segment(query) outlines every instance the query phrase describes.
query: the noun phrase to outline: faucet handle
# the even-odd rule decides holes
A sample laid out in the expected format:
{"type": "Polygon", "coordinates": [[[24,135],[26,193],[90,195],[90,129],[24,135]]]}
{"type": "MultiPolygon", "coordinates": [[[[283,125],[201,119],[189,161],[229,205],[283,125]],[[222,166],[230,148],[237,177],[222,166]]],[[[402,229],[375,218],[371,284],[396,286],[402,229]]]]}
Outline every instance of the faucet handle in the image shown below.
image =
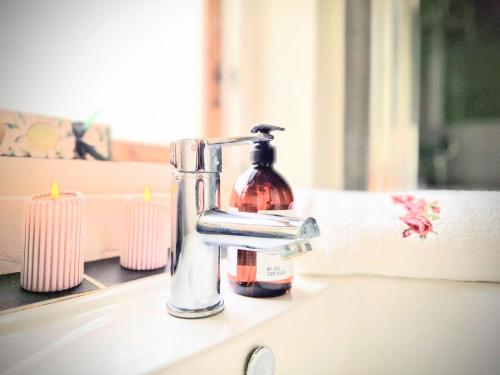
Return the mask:
{"type": "Polygon", "coordinates": [[[221,172],[222,165],[221,146],[257,143],[270,141],[274,137],[270,134],[260,134],[252,136],[221,138],[203,138],[181,139],[171,143],[170,152],[170,162],[178,171],[185,172],[221,172]]]}
{"type": "Polygon", "coordinates": [[[260,134],[255,136],[234,137],[222,138],[213,138],[205,139],[206,144],[211,146],[216,145],[224,146],[225,145],[231,145],[248,144],[271,141],[275,138],[270,134],[260,134]]]}

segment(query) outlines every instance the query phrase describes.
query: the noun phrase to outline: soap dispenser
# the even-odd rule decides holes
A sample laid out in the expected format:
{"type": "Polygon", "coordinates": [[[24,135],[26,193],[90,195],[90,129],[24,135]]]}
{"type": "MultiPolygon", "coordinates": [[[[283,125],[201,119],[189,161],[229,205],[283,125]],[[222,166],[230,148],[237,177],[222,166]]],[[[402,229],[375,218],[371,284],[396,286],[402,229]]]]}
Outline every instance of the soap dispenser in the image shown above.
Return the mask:
{"type": "MultiPolygon", "coordinates": [[[[245,212],[262,212],[286,215],[291,214],[288,210],[292,209],[293,197],[291,189],[287,183],[273,167],[275,161],[276,151],[269,141],[255,143],[251,152],[252,167],[246,171],[237,179],[230,196],[230,209],[245,212]]],[[[293,261],[283,260],[279,251],[268,253],[251,251],[235,248],[228,248],[228,280],[233,291],[241,295],[253,297],[272,297],[284,294],[291,288],[293,276],[293,261]]],[[[270,125],[258,125],[251,129],[252,133],[269,134],[273,131],[284,131],[284,128],[270,125]]]]}

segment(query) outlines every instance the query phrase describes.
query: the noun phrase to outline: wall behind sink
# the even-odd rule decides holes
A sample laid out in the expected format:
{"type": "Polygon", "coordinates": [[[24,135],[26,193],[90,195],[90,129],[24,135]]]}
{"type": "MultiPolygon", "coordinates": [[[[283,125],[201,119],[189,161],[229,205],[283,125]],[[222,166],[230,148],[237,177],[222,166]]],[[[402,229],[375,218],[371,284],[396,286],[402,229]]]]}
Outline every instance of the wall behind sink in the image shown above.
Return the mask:
{"type": "Polygon", "coordinates": [[[119,255],[121,241],[124,229],[124,203],[127,198],[133,196],[141,196],[145,185],[150,185],[154,198],[170,204],[169,198],[171,169],[169,165],[152,163],[116,162],[102,162],[71,160],[54,160],[23,158],[0,158],[0,173],[2,177],[0,187],[0,275],[19,271],[22,258],[24,236],[23,231],[24,203],[30,195],[41,192],[49,192],[52,181],[58,181],[61,191],[79,191],[85,194],[87,201],[87,234],[85,260],[102,259],[119,255]]]}

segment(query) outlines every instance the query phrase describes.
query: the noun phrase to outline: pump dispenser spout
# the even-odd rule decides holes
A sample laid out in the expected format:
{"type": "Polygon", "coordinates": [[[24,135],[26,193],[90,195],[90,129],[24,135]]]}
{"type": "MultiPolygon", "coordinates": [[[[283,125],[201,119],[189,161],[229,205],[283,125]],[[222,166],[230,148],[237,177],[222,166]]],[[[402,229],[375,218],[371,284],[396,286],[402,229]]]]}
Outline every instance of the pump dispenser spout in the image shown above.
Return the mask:
{"type": "Polygon", "coordinates": [[[264,124],[254,126],[251,130],[251,133],[257,133],[270,134],[271,131],[283,131],[286,129],[285,128],[272,125],[264,124]]]}

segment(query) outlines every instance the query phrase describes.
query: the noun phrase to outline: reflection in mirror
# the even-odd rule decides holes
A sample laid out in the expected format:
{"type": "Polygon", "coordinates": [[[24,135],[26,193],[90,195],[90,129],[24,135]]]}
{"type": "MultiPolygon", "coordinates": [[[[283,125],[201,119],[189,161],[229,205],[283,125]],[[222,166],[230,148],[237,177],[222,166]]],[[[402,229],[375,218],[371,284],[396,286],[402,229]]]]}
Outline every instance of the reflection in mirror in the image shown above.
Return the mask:
{"type": "Polygon", "coordinates": [[[111,125],[113,139],[159,144],[168,144],[172,139],[191,136],[200,131],[201,109],[202,41],[202,0],[176,1],[92,0],[72,2],[55,0],[35,1],[3,0],[0,6],[0,47],[2,57],[0,63],[0,108],[50,115],[83,121],[99,110],[97,122],[111,125]]]}

